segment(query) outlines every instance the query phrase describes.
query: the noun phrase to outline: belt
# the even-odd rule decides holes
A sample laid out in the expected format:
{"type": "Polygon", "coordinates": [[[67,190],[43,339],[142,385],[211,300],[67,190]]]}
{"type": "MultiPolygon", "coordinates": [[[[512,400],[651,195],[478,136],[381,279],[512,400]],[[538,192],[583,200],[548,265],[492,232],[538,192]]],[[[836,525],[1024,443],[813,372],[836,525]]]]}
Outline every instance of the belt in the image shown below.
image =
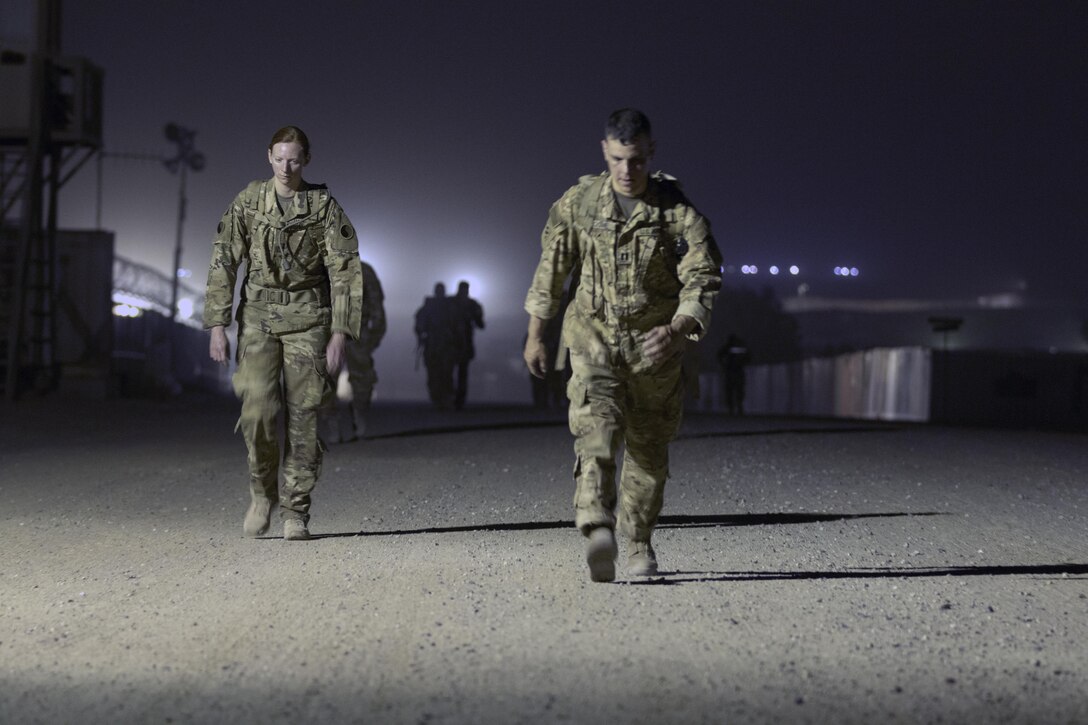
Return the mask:
{"type": "Polygon", "coordinates": [[[330,302],[329,290],[325,287],[320,287],[294,291],[272,288],[261,287],[247,283],[246,288],[247,299],[264,301],[282,305],[307,302],[315,302],[322,306],[328,306],[330,302]]]}

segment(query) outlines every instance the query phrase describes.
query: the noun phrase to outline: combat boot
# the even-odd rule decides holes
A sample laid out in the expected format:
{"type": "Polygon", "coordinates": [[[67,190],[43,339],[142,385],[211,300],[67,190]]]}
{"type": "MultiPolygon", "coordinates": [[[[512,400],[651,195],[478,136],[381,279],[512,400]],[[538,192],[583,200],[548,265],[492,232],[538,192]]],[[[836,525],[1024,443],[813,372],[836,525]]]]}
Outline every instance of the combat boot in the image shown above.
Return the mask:
{"type": "Polygon", "coordinates": [[[310,539],[310,533],[305,522],[300,519],[291,518],[284,520],[283,526],[283,536],[284,540],[297,541],[310,539]]]}
{"type": "Polygon", "coordinates": [[[628,573],[633,576],[652,576],[658,574],[658,566],[654,549],[649,541],[631,541],[628,550],[629,556],[627,568],[628,573]]]}
{"type": "Polygon", "coordinates": [[[265,534],[269,530],[272,507],[275,502],[265,495],[251,492],[251,503],[246,513],[243,525],[244,535],[254,537],[265,534]]]}
{"type": "Polygon", "coordinates": [[[612,530],[606,526],[598,526],[590,531],[586,545],[586,559],[590,573],[590,579],[595,582],[612,582],[615,577],[615,561],[617,554],[617,549],[614,535],[612,530]]]}

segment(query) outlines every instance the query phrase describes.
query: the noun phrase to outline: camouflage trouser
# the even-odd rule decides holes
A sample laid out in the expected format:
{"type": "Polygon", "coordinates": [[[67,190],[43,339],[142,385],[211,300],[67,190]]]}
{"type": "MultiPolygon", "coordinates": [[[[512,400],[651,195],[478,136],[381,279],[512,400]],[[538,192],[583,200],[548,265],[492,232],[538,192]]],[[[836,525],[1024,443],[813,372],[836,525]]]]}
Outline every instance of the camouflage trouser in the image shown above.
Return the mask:
{"type": "Polygon", "coordinates": [[[301,332],[273,335],[251,326],[243,326],[239,333],[238,366],[233,378],[234,390],[243,403],[237,427],[246,441],[252,493],[275,500],[277,496],[280,454],[278,423],[280,411],[286,407],[286,435],[283,459],[283,492],[279,498],[282,518],[298,518],[308,523],[312,491],[320,473],[323,449],[317,430],[318,412],[334,395],[333,382],[327,372],[325,352],[330,336],[328,328],[320,327],[301,332]]]}
{"type": "Polygon", "coordinates": [[[341,402],[335,394],[320,412],[319,423],[320,434],[325,442],[337,442],[355,439],[364,435],[366,426],[366,417],[369,410],[374,388],[378,380],[369,343],[348,339],[344,349],[345,358],[344,363],[345,374],[352,390],[352,397],[350,403],[341,402]]]}
{"type": "Polygon", "coordinates": [[[575,437],[575,523],[584,535],[597,526],[617,527],[616,509],[615,461],[620,445],[625,444],[619,489],[619,530],[634,541],[649,541],[662,507],[665,482],[668,474],[668,444],[675,436],[681,423],[683,390],[680,360],[670,361],[650,373],[634,374],[623,370],[591,364],[579,356],[571,354],[572,377],[568,384],[570,430],[575,437]]]}
{"type": "Polygon", "coordinates": [[[358,341],[348,340],[345,346],[345,363],[348,373],[348,380],[352,389],[353,406],[358,410],[364,411],[369,407],[374,388],[378,380],[371,351],[369,344],[358,341]]]}

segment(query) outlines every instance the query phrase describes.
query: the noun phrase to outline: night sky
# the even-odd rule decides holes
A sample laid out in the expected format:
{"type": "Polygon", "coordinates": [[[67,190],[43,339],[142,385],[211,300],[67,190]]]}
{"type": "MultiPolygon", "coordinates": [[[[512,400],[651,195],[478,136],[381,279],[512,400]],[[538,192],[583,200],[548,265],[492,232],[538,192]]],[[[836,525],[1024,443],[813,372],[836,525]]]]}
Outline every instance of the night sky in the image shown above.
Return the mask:
{"type": "MultiPolygon", "coordinates": [[[[539,236],[549,205],[581,175],[604,169],[599,147],[604,119],[616,107],[635,105],[650,115],[658,142],[654,166],[680,178],[693,201],[710,219],[728,264],[800,265],[814,294],[845,294],[830,272],[839,263],[859,267],[858,291],[870,296],[962,298],[1025,289],[1030,297],[1082,300],[1088,229],[1088,2],[472,2],[194,2],[178,0],[65,0],[61,41],[64,54],[86,57],[105,70],[106,150],[171,155],[162,127],[171,121],[194,129],[208,167],[191,177],[183,264],[202,288],[217,218],[247,181],[271,175],[264,150],[275,128],[293,122],[308,132],[314,148],[306,179],[327,183],[360,231],[362,256],[377,267],[393,311],[411,312],[435,282],[468,278],[490,314],[518,314],[539,252],[539,236]]],[[[107,158],[103,163],[103,227],[116,231],[118,253],[167,271],[171,265],[179,181],[156,163],[107,158]]],[[[68,227],[94,227],[95,172],[91,163],[62,193],[61,222],[68,227]]]]}

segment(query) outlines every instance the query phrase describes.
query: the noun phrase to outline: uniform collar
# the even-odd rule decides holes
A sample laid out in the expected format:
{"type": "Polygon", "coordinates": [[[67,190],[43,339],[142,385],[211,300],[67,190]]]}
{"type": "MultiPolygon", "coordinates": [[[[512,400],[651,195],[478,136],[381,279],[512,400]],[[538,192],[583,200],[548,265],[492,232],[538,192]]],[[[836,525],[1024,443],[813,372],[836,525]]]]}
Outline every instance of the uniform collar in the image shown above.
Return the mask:
{"type": "MultiPolygon", "coordinates": [[[[307,192],[311,187],[304,180],[296,192],[291,205],[282,212],[282,219],[288,220],[298,217],[304,217],[310,214],[310,196],[307,192]]],[[[273,179],[269,179],[266,183],[266,187],[262,206],[262,210],[270,214],[279,214],[279,207],[277,199],[275,183],[273,179]]]]}
{"type": "Polygon", "coordinates": [[[605,182],[602,186],[601,196],[599,202],[604,217],[623,223],[639,219],[643,216],[653,217],[659,205],[659,199],[658,184],[654,174],[649,176],[647,183],[647,187],[643,194],[639,197],[630,217],[625,217],[616,198],[616,193],[612,187],[610,178],[605,171],[605,182]]]}

